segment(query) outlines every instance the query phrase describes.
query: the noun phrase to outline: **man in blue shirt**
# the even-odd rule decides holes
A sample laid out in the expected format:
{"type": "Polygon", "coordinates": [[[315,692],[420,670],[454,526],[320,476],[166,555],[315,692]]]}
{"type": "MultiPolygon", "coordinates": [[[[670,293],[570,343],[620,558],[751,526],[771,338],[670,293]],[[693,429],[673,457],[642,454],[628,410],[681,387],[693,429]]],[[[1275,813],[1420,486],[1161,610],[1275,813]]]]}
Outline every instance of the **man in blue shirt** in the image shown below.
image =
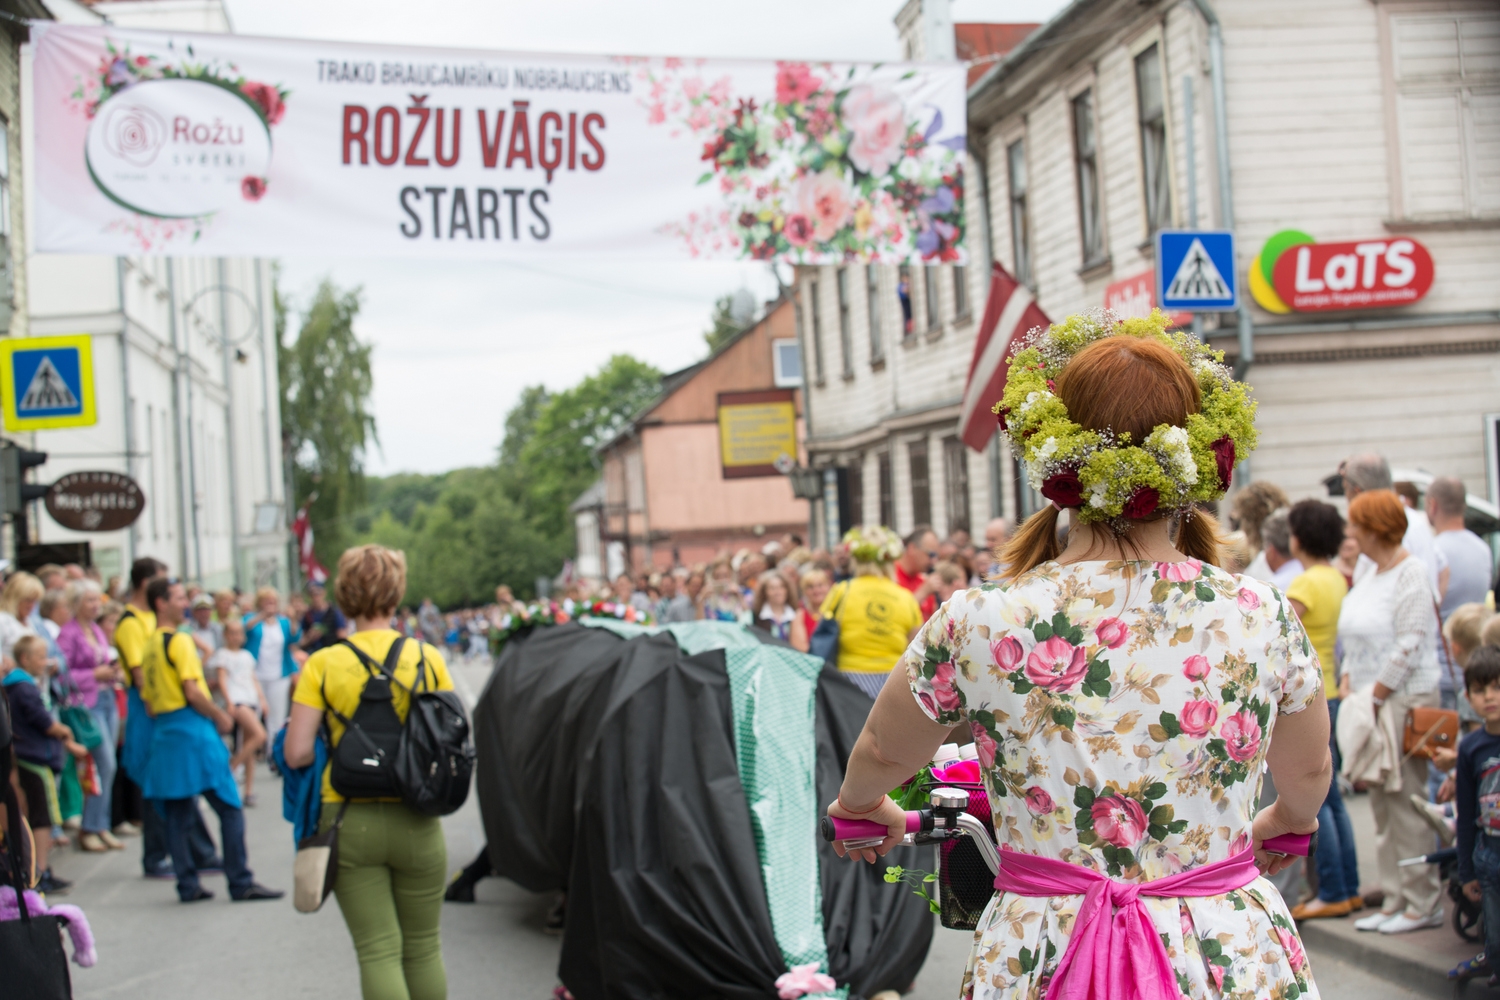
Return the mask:
{"type": "Polygon", "coordinates": [[[310,654],[336,643],[347,634],[347,621],[339,609],[328,601],[324,584],[317,582],[310,582],[307,589],[310,609],[304,614],[301,623],[302,638],[300,645],[303,650],[310,654]]]}

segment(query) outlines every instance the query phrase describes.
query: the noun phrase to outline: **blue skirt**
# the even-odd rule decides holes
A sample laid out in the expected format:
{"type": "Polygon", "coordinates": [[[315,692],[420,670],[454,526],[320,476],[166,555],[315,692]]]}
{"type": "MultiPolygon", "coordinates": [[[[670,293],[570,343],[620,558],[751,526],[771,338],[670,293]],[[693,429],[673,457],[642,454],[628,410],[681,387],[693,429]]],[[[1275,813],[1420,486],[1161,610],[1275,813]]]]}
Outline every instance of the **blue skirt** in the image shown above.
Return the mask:
{"type": "Polygon", "coordinates": [[[238,789],[230,769],[228,750],[212,722],[190,706],[155,717],[149,758],[142,787],[144,798],[165,800],[190,798],[209,790],[216,792],[221,800],[238,808],[241,804],[238,789]]]}
{"type": "Polygon", "coordinates": [[[154,719],[148,714],[138,689],[132,685],[127,692],[127,715],[120,763],[132,781],[140,785],[147,769],[152,739],[154,719]]]}

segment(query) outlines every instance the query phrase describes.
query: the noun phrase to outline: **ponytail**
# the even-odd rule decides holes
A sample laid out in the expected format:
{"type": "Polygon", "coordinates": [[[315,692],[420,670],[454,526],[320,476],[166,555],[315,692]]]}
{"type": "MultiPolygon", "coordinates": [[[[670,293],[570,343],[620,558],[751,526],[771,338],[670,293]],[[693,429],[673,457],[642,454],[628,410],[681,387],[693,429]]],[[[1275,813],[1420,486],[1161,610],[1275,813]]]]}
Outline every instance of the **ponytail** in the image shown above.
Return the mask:
{"type": "Polygon", "coordinates": [[[1062,551],[1057,538],[1058,509],[1049,503],[1046,507],[1030,516],[997,555],[1002,567],[1001,578],[1011,580],[1044,562],[1058,558],[1062,551]]]}
{"type": "Polygon", "coordinates": [[[1199,508],[1190,508],[1185,511],[1178,529],[1176,547],[1188,557],[1210,565],[1222,566],[1224,544],[1217,517],[1199,508]]]}

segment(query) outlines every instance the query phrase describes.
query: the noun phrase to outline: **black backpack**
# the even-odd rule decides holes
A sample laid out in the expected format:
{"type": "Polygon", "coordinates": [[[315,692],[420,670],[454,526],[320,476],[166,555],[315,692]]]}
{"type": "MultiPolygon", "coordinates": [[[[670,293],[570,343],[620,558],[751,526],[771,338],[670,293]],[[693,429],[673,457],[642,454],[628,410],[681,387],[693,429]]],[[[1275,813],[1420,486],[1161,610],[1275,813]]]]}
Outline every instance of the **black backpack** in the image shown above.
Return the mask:
{"type": "Polygon", "coordinates": [[[347,640],[341,640],[369,671],[357,710],[347,719],[330,706],[328,710],[346,726],[344,737],[332,753],[330,779],[333,789],[346,798],[399,797],[407,807],[424,815],[439,816],[456,811],[466,801],[475,758],[467,717],[455,692],[432,690],[423,649],[416,682],[410,690],[410,709],[404,725],[394,710],[391,687],[406,637],[398,637],[380,665],[347,640]]]}

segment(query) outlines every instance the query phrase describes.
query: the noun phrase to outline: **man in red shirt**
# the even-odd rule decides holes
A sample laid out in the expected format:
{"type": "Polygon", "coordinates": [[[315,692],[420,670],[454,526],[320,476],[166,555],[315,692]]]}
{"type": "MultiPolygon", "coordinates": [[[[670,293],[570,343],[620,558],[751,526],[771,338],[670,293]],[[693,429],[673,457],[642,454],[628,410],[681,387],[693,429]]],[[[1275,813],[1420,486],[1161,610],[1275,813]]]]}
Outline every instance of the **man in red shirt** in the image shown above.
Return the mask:
{"type": "Polygon", "coordinates": [[[934,530],[928,525],[919,525],[905,537],[905,552],[894,564],[895,582],[912,593],[919,605],[925,619],[930,618],[937,608],[937,598],[933,585],[928,578],[937,556],[939,540],[934,530]]]}

